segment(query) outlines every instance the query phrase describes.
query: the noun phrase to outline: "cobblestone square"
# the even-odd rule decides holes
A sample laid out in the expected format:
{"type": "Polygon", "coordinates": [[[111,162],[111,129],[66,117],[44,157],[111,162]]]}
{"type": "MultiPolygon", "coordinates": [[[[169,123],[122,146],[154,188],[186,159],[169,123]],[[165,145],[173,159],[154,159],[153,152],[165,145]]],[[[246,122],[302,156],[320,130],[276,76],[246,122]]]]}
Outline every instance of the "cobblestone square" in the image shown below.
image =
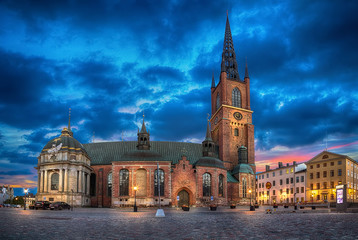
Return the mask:
{"type": "Polygon", "coordinates": [[[248,207],[239,207],[235,209],[230,209],[226,207],[219,207],[217,211],[211,211],[207,208],[191,208],[189,212],[185,212],[180,209],[172,208],[164,208],[166,218],[155,218],[156,209],[152,208],[148,209],[139,208],[139,212],[133,212],[133,209],[85,208],[74,209],[74,211],[27,210],[10,208],[0,209],[1,224],[0,233],[0,239],[358,239],[358,215],[354,213],[329,213],[324,211],[302,210],[295,212],[291,209],[279,209],[271,214],[266,214],[265,207],[261,207],[254,212],[248,211],[248,207]]]}

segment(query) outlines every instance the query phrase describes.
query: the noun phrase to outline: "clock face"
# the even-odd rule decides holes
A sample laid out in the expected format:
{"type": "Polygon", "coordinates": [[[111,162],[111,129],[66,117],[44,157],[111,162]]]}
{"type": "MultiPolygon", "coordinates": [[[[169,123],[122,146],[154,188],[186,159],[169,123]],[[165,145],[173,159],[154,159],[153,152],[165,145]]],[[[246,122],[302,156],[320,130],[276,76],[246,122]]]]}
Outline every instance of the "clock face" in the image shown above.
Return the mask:
{"type": "Polygon", "coordinates": [[[235,119],[240,120],[242,119],[242,114],[239,112],[235,112],[233,115],[235,119]]]}
{"type": "Polygon", "coordinates": [[[218,117],[216,117],[214,121],[215,126],[216,125],[218,121],[218,117]]]}

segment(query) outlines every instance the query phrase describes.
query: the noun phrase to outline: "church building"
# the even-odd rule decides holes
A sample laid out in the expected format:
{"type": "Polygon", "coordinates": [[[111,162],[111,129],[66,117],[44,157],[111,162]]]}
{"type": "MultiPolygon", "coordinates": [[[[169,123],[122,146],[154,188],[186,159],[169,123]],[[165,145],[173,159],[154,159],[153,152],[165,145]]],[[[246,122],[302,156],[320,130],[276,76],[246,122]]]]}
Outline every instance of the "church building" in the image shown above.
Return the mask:
{"type": "Polygon", "coordinates": [[[142,126],[137,135],[137,141],[102,142],[82,144],[74,138],[69,121],[68,128],[63,129],[60,136],[49,141],[40,153],[37,166],[38,176],[38,187],[37,200],[63,201],[75,206],[112,207],[133,206],[136,197],[136,205],[149,206],[157,205],[159,200],[163,206],[204,206],[214,203],[218,205],[226,205],[231,203],[244,204],[249,204],[250,198],[255,199],[255,166],[254,127],[252,123],[252,111],[250,107],[250,80],[246,63],[244,79],[240,79],[229,21],[227,17],[222,56],[220,79],[217,86],[213,75],[211,89],[212,117],[208,120],[206,135],[201,144],[181,142],[151,141],[149,132],[146,127],[144,116],[142,126]]]}

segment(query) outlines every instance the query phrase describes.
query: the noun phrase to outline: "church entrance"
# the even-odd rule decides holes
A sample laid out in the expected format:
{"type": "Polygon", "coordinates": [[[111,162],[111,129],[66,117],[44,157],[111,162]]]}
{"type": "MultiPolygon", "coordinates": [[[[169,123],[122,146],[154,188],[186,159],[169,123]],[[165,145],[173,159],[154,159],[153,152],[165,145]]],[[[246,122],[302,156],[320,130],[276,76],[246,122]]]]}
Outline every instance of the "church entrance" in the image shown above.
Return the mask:
{"type": "Polygon", "coordinates": [[[178,206],[180,207],[184,205],[190,206],[189,205],[189,193],[185,190],[183,190],[178,193],[179,199],[178,206]]]}

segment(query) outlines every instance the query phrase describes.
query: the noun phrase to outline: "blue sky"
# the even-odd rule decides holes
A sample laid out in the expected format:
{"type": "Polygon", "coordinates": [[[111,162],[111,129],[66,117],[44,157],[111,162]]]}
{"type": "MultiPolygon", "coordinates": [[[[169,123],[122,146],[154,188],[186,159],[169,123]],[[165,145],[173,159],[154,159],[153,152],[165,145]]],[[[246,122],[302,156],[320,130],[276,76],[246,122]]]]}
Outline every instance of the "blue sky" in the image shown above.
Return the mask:
{"type": "Polygon", "coordinates": [[[176,141],[201,142],[205,135],[207,113],[210,113],[210,93],[211,77],[213,72],[217,83],[220,72],[220,66],[227,9],[239,68],[239,74],[243,77],[246,56],[251,80],[251,107],[254,112],[256,159],[259,171],[266,163],[276,167],[277,162],[306,161],[326,148],[326,141],[329,150],[358,159],[358,67],[358,32],[357,1],[286,1],[45,1],[5,1],[0,4],[0,184],[11,184],[18,187],[35,187],[37,178],[35,168],[40,150],[52,138],[59,135],[68,120],[68,108],[72,109],[72,125],[75,138],[84,143],[91,142],[94,134],[96,141],[134,140],[144,112],[152,141],[176,141]]]}

